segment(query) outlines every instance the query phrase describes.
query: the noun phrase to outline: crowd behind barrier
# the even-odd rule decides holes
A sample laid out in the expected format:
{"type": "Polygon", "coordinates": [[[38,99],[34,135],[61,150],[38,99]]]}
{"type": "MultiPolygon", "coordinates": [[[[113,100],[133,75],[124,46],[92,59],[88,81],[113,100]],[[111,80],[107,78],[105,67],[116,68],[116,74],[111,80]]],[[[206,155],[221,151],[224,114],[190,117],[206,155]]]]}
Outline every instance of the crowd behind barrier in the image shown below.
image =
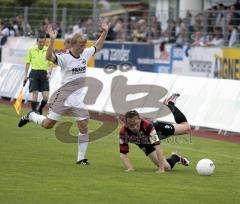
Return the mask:
{"type": "MultiPolygon", "coordinates": [[[[148,15],[143,15],[148,11],[139,11],[126,13],[116,16],[107,17],[111,24],[107,38],[108,41],[127,42],[143,42],[152,43],[155,41],[174,44],[177,46],[215,46],[220,47],[224,46],[231,47],[239,47],[240,17],[240,4],[237,0],[234,5],[225,5],[221,3],[213,6],[201,12],[187,11],[186,16],[182,18],[178,17],[168,19],[166,25],[168,26],[163,26],[163,22],[152,13],[148,15]]],[[[48,8],[25,8],[21,7],[15,8],[0,8],[1,13],[0,18],[0,41],[2,46],[9,36],[35,36],[39,32],[46,32],[48,25],[51,23],[58,32],[58,38],[67,38],[73,36],[74,33],[78,32],[87,33],[90,40],[94,40],[98,38],[100,32],[94,18],[92,18],[92,10],[80,9],[58,9],[58,16],[57,21],[53,22],[51,20],[52,9],[48,8]],[[8,9],[16,15],[8,18],[5,12],[8,9]]]]}

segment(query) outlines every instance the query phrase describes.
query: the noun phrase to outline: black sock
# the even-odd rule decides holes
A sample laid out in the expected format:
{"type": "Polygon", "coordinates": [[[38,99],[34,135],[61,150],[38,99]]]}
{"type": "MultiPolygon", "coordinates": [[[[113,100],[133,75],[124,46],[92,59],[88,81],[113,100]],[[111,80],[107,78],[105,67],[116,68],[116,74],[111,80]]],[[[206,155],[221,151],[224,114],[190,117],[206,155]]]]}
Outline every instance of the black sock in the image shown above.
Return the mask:
{"type": "Polygon", "coordinates": [[[167,161],[171,167],[172,170],[173,168],[174,167],[176,163],[180,161],[180,158],[176,155],[175,154],[171,156],[171,157],[167,159],[167,161]]]}
{"type": "Polygon", "coordinates": [[[42,109],[44,108],[47,103],[47,101],[43,100],[42,100],[40,105],[38,109],[38,112],[41,113],[42,113],[42,109]]]}
{"type": "Polygon", "coordinates": [[[168,105],[169,108],[173,114],[175,120],[177,124],[179,124],[183,122],[187,122],[187,120],[185,116],[174,104],[175,103],[169,102],[168,105]]]}
{"type": "Polygon", "coordinates": [[[32,101],[31,103],[32,111],[36,111],[37,110],[38,102],[36,101],[32,101]]]}

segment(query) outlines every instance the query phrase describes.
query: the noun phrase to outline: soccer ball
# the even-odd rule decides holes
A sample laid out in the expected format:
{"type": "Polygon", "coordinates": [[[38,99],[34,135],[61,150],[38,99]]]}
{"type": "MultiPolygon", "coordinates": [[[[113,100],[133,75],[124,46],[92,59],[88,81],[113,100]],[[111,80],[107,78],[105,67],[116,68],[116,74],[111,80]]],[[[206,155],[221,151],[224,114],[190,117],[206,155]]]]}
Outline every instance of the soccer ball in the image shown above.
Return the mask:
{"type": "Polygon", "coordinates": [[[215,169],[215,165],[214,165],[213,161],[212,161],[209,159],[202,159],[199,161],[198,162],[196,166],[196,169],[199,175],[209,176],[213,174],[215,169]]]}

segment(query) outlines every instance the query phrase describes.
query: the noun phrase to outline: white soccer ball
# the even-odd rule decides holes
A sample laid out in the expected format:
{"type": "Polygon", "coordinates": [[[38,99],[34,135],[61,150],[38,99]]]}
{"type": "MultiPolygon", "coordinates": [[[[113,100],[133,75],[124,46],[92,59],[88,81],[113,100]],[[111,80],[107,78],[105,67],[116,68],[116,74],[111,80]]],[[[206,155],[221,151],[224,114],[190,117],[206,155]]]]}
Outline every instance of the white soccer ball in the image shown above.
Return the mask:
{"type": "Polygon", "coordinates": [[[201,159],[198,163],[197,162],[196,169],[199,175],[209,176],[213,174],[215,169],[215,166],[212,160],[208,159],[201,159]]]}

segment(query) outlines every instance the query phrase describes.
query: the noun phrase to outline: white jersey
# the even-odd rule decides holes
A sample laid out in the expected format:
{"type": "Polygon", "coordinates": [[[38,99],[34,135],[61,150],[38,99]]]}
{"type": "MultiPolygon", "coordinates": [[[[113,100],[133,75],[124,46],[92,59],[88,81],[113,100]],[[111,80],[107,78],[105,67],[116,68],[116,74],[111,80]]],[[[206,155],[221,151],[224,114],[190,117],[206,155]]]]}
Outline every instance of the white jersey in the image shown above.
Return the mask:
{"type": "Polygon", "coordinates": [[[56,62],[61,68],[61,73],[62,77],[61,82],[61,87],[56,90],[52,95],[49,100],[49,104],[50,110],[47,118],[58,121],[61,115],[69,115],[75,117],[76,121],[77,120],[89,119],[89,114],[86,106],[83,101],[85,97],[88,88],[84,86],[85,82],[87,64],[92,55],[94,55],[96,51],[96,47],[91,47],[85,49],[78,58],[74,57],[71,52],[64,52],[56,54],[56,62]]]}
{"type": "Polygon", "coordinates": [[[87,64],[90,58],[95,54],[96,50],[96,49],[93,45],[92,47],[84,49],[85,50],[81,53],[80,57],[77,58],[72,55],[71,51],[63,53],[64,52],[56,54],[56,57],[57,63],[61,68],[61,76],[62,74],[61,84],[63,85],[78,78],[82,78],[86,77],[86,72],[87,64]]]}

